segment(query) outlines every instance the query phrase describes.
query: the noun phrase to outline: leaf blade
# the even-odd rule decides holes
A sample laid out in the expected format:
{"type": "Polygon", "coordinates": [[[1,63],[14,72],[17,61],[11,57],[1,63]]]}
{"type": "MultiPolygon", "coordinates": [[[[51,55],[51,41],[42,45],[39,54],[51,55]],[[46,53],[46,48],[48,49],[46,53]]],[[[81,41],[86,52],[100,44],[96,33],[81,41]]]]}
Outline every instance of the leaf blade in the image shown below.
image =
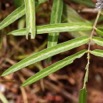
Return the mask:
{"type": "Polygon", "coordinates": [[[90,0],[82,1],[84,0],[70,0],[76,2],[76,3],[80,3],[86,5],[90,7],[95,7],[94,3],[90,0]]]}
{"type": "MultiPolygon", "coordinates": [[[[80,23],[66,23],[52,24],[47,25],[37,26],[37,34],[49,33],[58,32],[63,32],[70,31],[68,32],[75,31],[82,31],[91,30],[92,29],[92,25],[91,25],[87,23],[87,24],[82,22],[80,23]]],[[[10,34],[14,35],[15,36],[24,36],[26,33],[26,29],[25,28],[23,29],[15,30],[9,33],[10,34]]]]}
{"type": "Polygon", "coordinates": [[[103,36],[103,31],[102,31],[97,28],[96,27],[96,31],[98,35],[103,36]]]}
{"type": "Polygon", "coordinates": [[[31,39],[34,39],[36,34],[36,19],[35,6],[35,0],[24,0],[25,4],[26,18],[26,25],[27,35],[26,35],[28,39],[28,35],[29,33],[31,35],[31,39]]]}
{"type": "Polygon", "coordinates": [[[38,0],[39,5],[40,4],[46,2],[48,0],[38,0]]]}
{"type": "Polygon", "coordinates": [[[85,54],[87,50],[83,50],[77,53],[67,57],[64,59],[59,61],[44,69],[32,76],[25,81],[22,86],[25,86],[33,83],[47,76],[52,73],[53,73],[62,68],[70,64],[76,59],[81,57],[85,54]]]}
{"type": "Polygon", "coordinates": [[[89,52],[92,54],[96,56],[103,57],[103,50],[96,49],[94,50],[89,52]]]}
{"type": "Polygon", "coordinates": [[[93,41],[97,44],[101,46],[103,46],[103,38],[99,37],[93,37],[93,41]]]}
{"type": "MultiPolygon", "coordinates": [[[[20,18],[25,15],[25,7],[26,6],[22,5],[19,7],[10,14],[3,20],[0,22],[0,30],[6,27],[14,22],[20,18]]],[[[40,2],[39,0],[38,4],[36,1],[36,6],[40,5],[40,4],[45,2],[46,1],[48,0],[43,0],[40,2]]]]}
{"type": "MultiPolygon", "coordinates": [[[[53,0],[53,4],[52,8],[51,17],[50,24],[54,24],[62,22],[61,21],[63,9],[63,0],[53,0]]],[[[48,38],[48,43],[47,47],[51,47],[57,44],[58,40],[59,33],[58,32],[56,33],[49,33],[48,38]]]]}
{"type": "Polygon", "coordinates": [[[4,76],[19,70],[25,67],[37,62],[45,59],[49,57],[53,56],[57,54],[65,51],[70,50],[77,47],[87,43],[89,40],[89,38],[87,37],[79,37],[81,38],[77,38],[63,43],[61,43],[57,45],[50,48],[45,49],[37,53],[34,53],[29,56],[28,57],[24,59],[12,66],[8,69],[5,71],[3,71],[5,72],[1,75],[4,76]]]}
{"type": "MultiPolygon", "coordinates": [[[[64,15],[64,17],[66,21],[66,22],[71,23],[76,22],[74,23],[78,22],[81,22],[93,24],[91,22],[85,19],[78,14],[78,12],[71,7],[67,5],[65,5],[65,11],[66,11],[64,15]]],[[[77,31],[79,32],[70,32],[70,36],[71,35],[74,37],[86,36],[86,35],[90,36],[88,35],[92,32],[90,31],[84,31],[86,32],[82,31],[77,31]]]]}
{"type": "Polygon", "coordinates": [[[6,17],[4,20],[0,22],[0,30],[6,27],[12,23],[17,20],[25,14],[25,9],[24,5],[23,5],[19,7],[6,17]]]}

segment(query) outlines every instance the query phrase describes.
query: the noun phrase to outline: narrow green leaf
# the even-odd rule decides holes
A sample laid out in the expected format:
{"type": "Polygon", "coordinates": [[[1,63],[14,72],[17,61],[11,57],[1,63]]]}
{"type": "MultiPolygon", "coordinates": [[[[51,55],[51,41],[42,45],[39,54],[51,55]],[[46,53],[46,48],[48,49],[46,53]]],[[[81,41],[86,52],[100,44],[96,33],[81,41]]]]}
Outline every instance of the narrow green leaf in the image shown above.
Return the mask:
{"type": "Polygon", "coordinates": [[[77,53],[67,57],[64,59],[59,61],[44,69],[39,72],[25,81],[22,86],[25,86],[33,83],[47,76],[52,73],[53,73],[66,66],[72,63],[73,63],[74,60],[83,56],[86,52],[86,50],[83,50],[77,53]]]}
{"type": "Polygon", "coordinates": [[[82,0],[70,0],[76,2],[76,3],[80,3],[86,5],[90,7],[95,7],[95,4],[90,0],[84,0],[86,1],[82,0]]]}
{"type": "Polygon", "coordinates": [[[22,6],[20,5],[24,4],[24,0],[14,0],[14,4],[16,5],[16,7],[22,6]]]}
{"type": "Polygon", "coordinates": [[[28,34],[32,35],[31,36],[31,39],[34,39],[36,34],[36,19],[35,6],[35,0],[23,0],[25,1],[25,5],[26,19],[26,27],[27,33],[27,37],[28,39],[28,34]]]}
{"type": "Polygon", "coordinates": [[[12,23],[17,20],[25,14],[25,9],[24,5],[23,5],[19,7],[6,17],[0,24],[0,30],[6,27],[12,23]]]}
{"type": "MultiPolygon", "coordinates": [[[[19,19],[20,18],[25,15],[25,6],[23,5],[19,7],[10,14],[2,21],[0,23],[0,30],[6,27],[11,24],[15,21],[19,19]]],[[[36,3],[37,5],[35,6],[37,6],[41,3],[43,3],[47,0],[43,0],[45,1],[43,2],[44,1],[36,3]]]]}
{"type": "MultiPolygon", "coordinates": [[[[88,24],[84,23],[80,22],[81,23],[66,23],[52,24],[40,26],[37,26],[37,34],[49,33],[58,32],[75,31],[82,31],[91,30],[92,29],[92,25],[91,25],[87,23],[88,24]]],[[[25,27],[24,29],[15,30],[9,33],[10,34],[14,35],[15,36],[23,36],[27,34],[26,31],[25,27]]]]}
{"type": "Polygon", "coordinates": [[[79,103],[87,103],[86,97],[87,99],[87,93],[86,88],[84,88],[80,90],[79,99],[79,103]]]}
{"type": "Polygon", "coordinates": [[[77,23],[75,22],[85,22],[88,23],[86,22],[90,23],[91,23],[91,22],[85,19],[80,15],[79,15],[77,11],[70,6],[66,5],[65,4],[66,8],[65,6],[66,11],[66,15],[65,13],[66,18],[69,23],[73,22],[77,23]]]}
{"type": "Polygon", "coordinates": [[[38,0],[39,5],[40,4],[46,2],[48,0],[38,0]]]}
{"type": "Polygon", "coordinates": [[[95,49],[97,50],[90,51],[90,53],[96,56],[103,57],[103,50],[95,49]]]}
{"type": "MultiPolygon", "coordinates": [[[[50,24],[54,24],[62,22],[61,21],[63,9],[63,0],[53,0],[53,4],[52,8],[51,17],[50,24]]],[[[59,33],[49,33],[48,38],[48,43],[47,47],[51,47],[57,44],[58,40],[59,33]]]]}
{"type": "Polygon", "coordinates": [[[89,40],[89,38],[87,37],[82,37],[74,39],[73,39],[63,43],[61,43],[55,46],[48,48],[36,53],[31,54],[31,55],[24,59],[12,66],[3,73],[2,76],[4,76],[19,70],[25,67],[35,63],[39,61],[43,60],[54,55],[58,54],[62,52],[64,52],[68,50],[70,50],[77,47],[87,43],[89,40]]]}
{"type": "Polygon", "coordinates": [[[97,44],[101,46],[103,46],[103,38],[99,37],[93,37],[93,41],[97,44]]]}
{"type": "Polygon", "coordinates": [[[96,27],[96,31],[98,35],[103,36],[103,31],[102,31],[97,28],[96,27]]]}
{"type": "MultiPolygon", "coordinates": [[[[91,22],[85,19],[78,14],[78,12],[68,5],[65,5],[65,11],[64,18],[67,20],[65,21],[69,23],[73,23],[76,22],[74,23],[81,22],[93,24],[91,22]]],[[[71,35],[74,37],[87,36],[89,36],[91,32],[91,30],[87,31],[82,31],[70,32],[70,36],[71,35]]]]}

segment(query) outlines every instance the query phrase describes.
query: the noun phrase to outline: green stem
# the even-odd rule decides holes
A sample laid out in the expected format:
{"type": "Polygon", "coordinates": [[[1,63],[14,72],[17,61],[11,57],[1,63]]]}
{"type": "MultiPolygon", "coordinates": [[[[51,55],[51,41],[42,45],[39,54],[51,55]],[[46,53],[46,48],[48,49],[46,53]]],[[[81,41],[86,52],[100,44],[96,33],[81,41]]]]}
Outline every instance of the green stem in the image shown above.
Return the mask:
{"type": "Polygon", "coordinates": [[[88,48],[87,57],[87,64],[85,68],[86,72],[85,74],[84,81],[83,88],[86,88],[86,84],[88,81],[89,70],[90,60],[90,52],[92,39],[95,31],[96,26],[98,22],[99,16],[100,18],[101,10],[99,10],[97,16],[95,20],[91,34],[89,38],[88,48]]]}

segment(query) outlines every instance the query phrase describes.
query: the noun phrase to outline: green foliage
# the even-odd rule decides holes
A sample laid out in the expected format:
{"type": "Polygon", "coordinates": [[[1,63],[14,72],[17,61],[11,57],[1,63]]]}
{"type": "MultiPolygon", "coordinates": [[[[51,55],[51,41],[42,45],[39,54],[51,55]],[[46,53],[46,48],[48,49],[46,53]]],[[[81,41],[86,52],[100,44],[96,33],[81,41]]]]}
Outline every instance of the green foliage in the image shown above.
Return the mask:
{"type": "Polygon", "coordinates": [[[79,99],[79,103],[86,103],[87,99],[86,101],[87,93],[86,88],[84,88],[80,90],[79,99]]]}
{"type": "Polygon", "coordinates": [[[33,83],[34,82],[35,82],[47,76],[52,73],[53,73],[62,68],[72,63],[73,63],[73,61],[77,58],[79,58],[83,56],[86,52],[86,50],[83,50],[77,53],[67,57],[64,59],[59,61],[44,69],[39,72],[35,75],[31,77],[24,82],[22,86],[25,86],[33,83]]]}
{"type": "Polygon", "coordinates": [[[90,0],[84,0],[86,1],[82,0],[70,0],[75,2],[78,3],[83,4],[88,6],[93,7],[95,6],[93,2],[90,0]]]}
{"type": "Polygon", "coordinates": [[[93,37],[93,41],[97,44],[101,46],[103,46],[103,38],[97,37],[93,37]]]}
{"type": "Polygon", "coordinates": [[[103,31],[98,29],[97,27],[96,29],[96,33],[97,31],[98,35],[103,36],[103,31]]]}
{"type": "Polygon", "coordinates": [[[6,27],[11,24],[15,21],[22,17],[23,15],[24,17],[25,11],[25,6],[23,5],[19,7],[10,14],[2,21],[0,23],[0,30],[6,27]]]}
{"type": "MultiPolygon", "coordinates": [[[[60,23],[61,21],[63,9],[63,0],[53,0],[53,4],[51,14],[51,18],[50,23],[53,24],[60,23]]],[[[59,33],[49,33],[48,38],[48,47],[51,47],[56,45],[58,41],[58,39],[59,33]]]]}
{"type": "MultiPolygon", "coordinates": [[[[64,32],[68,31],[66,32],[79,31],[84,31],[91,30],[92,29],[92,25],[88,23],[78,22],[76,23],[65,23],[51,24],[39,26],[37,26],[37,32],[36,30],[37,34],[51,33],[58,32],[64,32]]],[[[24,36],[26,33],[26,29],[25,28],[23,29],[15,30],[9,33],[10,34],[14,35],[15,36],[24,36]]]]}
{"type": "Polygon", "coordinates": [[[12,66],[3,73],[2,76],[4,76],[19,70],[25,67],[37,62],[45,59],[52,56],[68,50],[70,50],[77,47],[87,43],[89,41],[88,37],[82,37],[75,39],[62,43],[52,47],[48,48],[36,53],[31,54],[31,55],[26,58],[22,60],[16,64],[12,66]]]}
{"type": "Polygon", "coordinates": [[[14,0],[14,4],[16,5],[16,7],[22,6],[20,5],[24,4],[24,0],[14,0]]]}
{"type": "MultiPolygon", "coordinates": [[[[19,7],[10,14],[2,21],[0,23],[0,30],[1,30],[6,27],[13,23],[14,22],[19,19],[23,16],[25,15],[25,7],[26,6],[22,5],[19,7]]],[[[37,5],[35,6],[41,5],[39,4],[43,3],[43,1],[45,2],[47,0],[43,0],[42,2],[39,3],[38,1],[38,5],[36,2],[37,5]]]]}
{"type": "Polygon", "coordinates": [[[35,15],[36,17],[35,11],[36,13],[35,8],[35,0],[24,0],[25,4],[25,8],[26,18],[26,33],[27,31],[26,37],[28,38],[29,33],[31,37],[31,39],[33,39],[35,38],[36,30],[36,19],[35,15]]]}
{"type": "Polygon", "coordinates": [[[103,57],[103,50],[96,49],[96,50],[91,51],[91,55],[92,54],[99,57],[103,57]]]}
{"type": "MultiPolygon", "coordinates": [[[[38,73],[26,80],[22,86],[25,86],[33,83],[47,76],[52,73],[53,73],[62,68],[72,63],[75,59],[80,58],[86,53],[87,53],[87,57],[88,61],[87,63],[85,76],[84,81],[83,89],[81,89],[79,99],[79,103],[86,103],[86,93],[87,95],[86,85],[88,78],[89,70],[90,58],[90,54],[101,57],[103,57],[103,50],[90,50],[90,46],[94,44],[95,43],[98,45],[103,46],[103,37],[102,39],[103,34],[103,30],[102,26],[98,26],[96,27],[100,14],[101,10],[98,14],[94,24],[87,20],[86,20],[79,15],[74,9],[68,6],[67,5],[63,0],[53,0],[52,10],[51,13],[50,24],[36,26],[36,7],[40,5],[40,4],[45,2],[48,0],[24,0],[24,4],[23,2],[19,4],[18,4],[16,0],[15,0],[15,4],[19,7],[10,14],[2,21],[0,23],[0,30],[4,29],[6,27],[19,19],[24,16],[26,16],[26,28],[15,30],[10,32],[9,35],[18,36],[24,36],[28,37],[29,33],[31,37],[31,39],[34,39],[37,33],[38,34],[42,34],[47,33],[48,35],[48,48],[45,49],[41,51],[34,53],[15,64],[6,70],[2,75],[3,76],[4,76],[17,71],[25,67],[35,63],[46,59],[57,54],[67,51],[85,44],[88,44],[88,50],[83,50],[76,53],[65,58],[64,59],[57,62],[38,72],[38,73]],[[59,35],[60,32],[68,32],[75,38],[71,40],[69,40],[66,42],[61,43],[57,44],[59,35]],[[94,31],[96,31],[99,36],[100,37],[93,37],[94,31]],[[63,11],[63,5],[65,5],[66,6],[65,11],[63,11]],[[62,16],[64,16],[64,19],[62,19],[62,16]],[[66,21],[66,23],[63,22],[66,21]],[[91,31],[92,29],[92,33],[91,31]]],[[[70,0],[77,3],[79,3],[92,7],[94,7],[94,5],[91,0],[85,0],[87,1],[79,0],[70,0]]]]}
{"type": "MultiPolygon", "coordinates": [[[[90,22],[79,15],[74,9],[67,5],[65,5],[66,9],[65,11],[66,13],[65,12],[66,22],[71,23],[73,23],[76,22],[74,23],[81,22],[88,24],[91,24],[91,22],[90,22]]],[[[78,37],[86,35],[89,36],[91,31],[89,30],[85,30],[87,31],[82,31],[70,32],[70,34],[74,37],[78,37]]]]}

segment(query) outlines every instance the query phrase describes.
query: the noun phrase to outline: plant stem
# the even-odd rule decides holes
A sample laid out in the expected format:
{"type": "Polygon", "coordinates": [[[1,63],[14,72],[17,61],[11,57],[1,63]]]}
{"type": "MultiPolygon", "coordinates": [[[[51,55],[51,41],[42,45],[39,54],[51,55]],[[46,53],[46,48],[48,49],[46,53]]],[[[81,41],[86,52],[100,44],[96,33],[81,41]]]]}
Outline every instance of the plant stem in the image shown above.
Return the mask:
{"type": "Polygon", "coordinates": [[[85,74],[83,88],[87,87],[86,86],[86,84],[88,81],[89,68],[90,62],[90,52],[92,39],[94,34],[97,23],[101,13],[101,10],[99,10],[97,16],[93,25],[93,28],[89,38],[88,48],[87,55],[87,63],[85,68],[86,72],[85,74]]]}

